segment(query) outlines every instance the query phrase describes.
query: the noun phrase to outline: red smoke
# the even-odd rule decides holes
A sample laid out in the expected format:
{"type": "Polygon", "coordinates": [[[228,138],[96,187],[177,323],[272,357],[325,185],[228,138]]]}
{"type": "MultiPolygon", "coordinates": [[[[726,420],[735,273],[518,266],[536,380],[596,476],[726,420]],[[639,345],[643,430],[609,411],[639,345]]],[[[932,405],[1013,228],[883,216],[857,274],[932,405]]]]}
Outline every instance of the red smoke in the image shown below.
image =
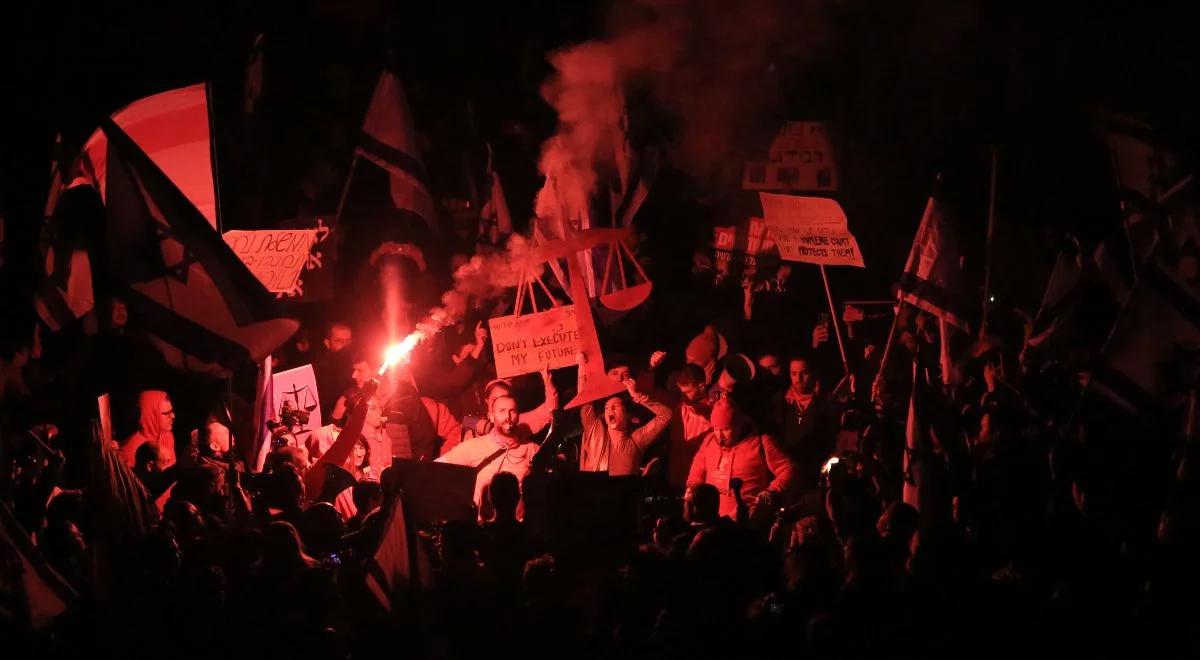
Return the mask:
{"type": "Polygon", "coordinates": [[[582,217],[588,196],[594,192],[598,169],[612,167],[616,147],[625,137],[621,126],[627,89],[643,91],[675,120],[677,130],[669,152],[673,165],[706,182],[721,168],[740,169],[745,158],[766,150],[768,140],[788,118],[781,112],[779,98],[780,77],[806,63],[827,42],[824,12],[830,0],[618,0],[610,16],[608,37],[553,52],[548,58],[556,72],[543,84],[542,95],[559,113],[558,132],[544,143],[539,167],[548,180],[534,204],[538,217],[556,217],[564,210],[569,221],[582,217]]]}

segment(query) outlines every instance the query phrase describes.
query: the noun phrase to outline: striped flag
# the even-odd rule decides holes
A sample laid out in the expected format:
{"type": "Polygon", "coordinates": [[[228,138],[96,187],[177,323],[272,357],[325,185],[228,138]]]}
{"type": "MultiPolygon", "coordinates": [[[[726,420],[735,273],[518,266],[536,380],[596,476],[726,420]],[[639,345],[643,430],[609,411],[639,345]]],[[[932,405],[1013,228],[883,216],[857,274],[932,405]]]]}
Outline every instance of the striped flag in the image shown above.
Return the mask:
{"type": "Polygon", "coordinates": [[[160,511],[156,502],[113,445],[112,438],[105,436],[100,421],[94,419],[90,452],[90,480],[87,489],[91,528],[96,532],[89,540],[98,600],[114,598],[128,588],[128,577],[144,567],[136,566],[138,554],[130,551],[160,520],[160,511]]]}
{"type": "Polygon", "coordinates": [[[94,308],[94,301],[89,256],[85,249],[72,249],[57,251],[52,246],[47,252],[44,264],[45,277],[39,284],[34,296],[34,305],[39,316],[51,331],[58,331],[84,316],[94,308]]]}
{"type": "Polygon", "coordinates": [[[610,189],[611,207],[614,227],[631,227],[636,214],[647,198],[651,187],[657,178],[659,167],[659,158],[657,150],[652,148],[647,149],[638,156],[634,155],[627,144],[624,149],[618,150],[618,168],[619,177],[610,189]]]}
{"type": "Polygon", "coordinates": [[[1173,153],[1162,145],[1160,136],[1154,128],[1129,117],[1101,112],[1097,122],[1109,148],[1115,181],[1120,190],[1138,201],[1138,205],[1144,208],[1151,204],[1158,204],[1167,190],[1178,164],[1173,153]]]}
{"type": "MultiPolygon", "coordinates": [[[[129,136],[132,140],[200,212],[211,227],[217,227],[217,207],[213,174],[207,87],[202,83],[161,93],[135,101],[111,116],[111,121],[129,136]]],[[[108,140],[102,130],[97,130],[85,144],[66,181],[67,188],[86,183],[96,188],[107,204],[108,140]]]]}
{"type": "Polygon", "coordinates": [[[402,84],[394,74],[385,70],[380,76],[363,123],[360,144],[355,152],[390,173],[392,201],[396,208],[414,213],[422,218],[430,228],[437,231],[436,210],[429,190],[427,173],[418,148],[415,128],[402,84]]]}
{"type": "Polygon", "coordinates": [[[298,327],[297,321],[279,315],[272,297],[167,175],[111,120],[102,125],[107,139],[107,181],[106,228],[108,263],[115,283],[132,316],[145,328],[169,364],[185,370],[223,375],[248,362],[258,362],[294,334],[298,327]]]}
{"type": "Polygon", "coordinates": [[[422,587],[431,585],[432,576],[429,561],[414,529],[408,524],[402,495],[398,492],[385,510],[388,517],[377,550],[367,566],[366,584],[368,588],[384,609],[390,612],[412,605],[416,595],[422,587]]]}
{"type": "Polygon", "coordinates": [[[1183,403],[1200,378],[1200,234],[1191,215],[1177,222],[1175,235],[1160,243],[1153,256],[1140,269],[1138,278],[1103,350],[1103,365],[1097,369],[1090,383],[1096,390],[1127,410],[1152,415],[1176,408],[1183,403]]]}
{"type": "Polygon", "coordinates": [[[906,421],[906,444],[903,459],[903,485],[902,498],[904,502],[920,510],[920,487],[927,468],[926,463],[930,453],[928,431],[928,420],[925,415],[923,396],[928,384],[921,382],[924,372],[919,365],[919,360],[913,360],[913,386],[911,392],[906,421]]]}
{"type": "Polygon", "coordinates": [[[489,144],[488,153],[487,175],[489,184],[489,198],[480,211],[480,224],[477,242],[498,246],[502,245],[503,237],[513,234],[513,223],[499,175],[494,166],[492,150],[489,144]]]}
{"type": "Polygon", "coordinates": [[[1082,286],[1083,273],[1082,252],[1078,240],[1071,237],[1067,245],[1060,250],[1034,321],[1029,344],[1036,347],[1044,345],[1063,328],[1071,311],[1075,296],[1082,286]]]}
{"type": "Polygon", "coordinates": [[[34,305],[39,316],[51,331],[58,331],[90,313],[94,306],[92,274],[88,247],[103,225],[104,210],[98,193],[90,186],[75,186],[54,196],[47,204],[52,213],[43,224],[42,237],[43,275],[34,293],[34,305]]]}
{"type": "Polygon", "coordinates": [[[97,420],[93,425],[93,439],[91,447],[90,464],[89,502],[100,526],[107,531],[134,537],[144,536],[159,520],[159,510],[150,494],[120,454],[112,445],[112,438],[105,437],[101,422],[97,420]]]}
{"type": "Polygon", "coordinates": [[[22,593],[24,603],[18,604],[27,610],[18,619],[26,619],[34,629],[40,629],[51,623],[54,618],[66,611],[77,595],[73,588],[50,566],[22,528],[6,504],[0,503],[0,565],[5,566],[5,570],[0,572],[0,593],[22,593]],[[13,577],[20,585],[6,583],[9,577],[13,577]]]}
{"type": "Polygon", "coordinates": [[[944,320],[948,323],[969,332],[972,306],[966,293],[961,270],[960,255],[953,227],[943,204],[931,195],[928,201],[900,280],[900,294],[902,300],[944,320]]]}

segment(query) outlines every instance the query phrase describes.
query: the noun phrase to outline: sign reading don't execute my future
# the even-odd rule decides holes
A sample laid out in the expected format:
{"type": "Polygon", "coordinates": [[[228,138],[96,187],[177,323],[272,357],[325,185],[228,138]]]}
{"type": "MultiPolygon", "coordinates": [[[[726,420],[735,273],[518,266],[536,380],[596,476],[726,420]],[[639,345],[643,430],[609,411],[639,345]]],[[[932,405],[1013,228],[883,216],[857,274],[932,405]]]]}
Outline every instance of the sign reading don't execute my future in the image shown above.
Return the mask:
{"type": "Polygon", "coordinates": [[[539,312],[528,314],[506,316],[489,319],[489,325],[497,376],[503,378],[540,371],[544,368],[553,369],[574,365],[579,348],[579,336],[574,305],[566,305],[539,312]]]}

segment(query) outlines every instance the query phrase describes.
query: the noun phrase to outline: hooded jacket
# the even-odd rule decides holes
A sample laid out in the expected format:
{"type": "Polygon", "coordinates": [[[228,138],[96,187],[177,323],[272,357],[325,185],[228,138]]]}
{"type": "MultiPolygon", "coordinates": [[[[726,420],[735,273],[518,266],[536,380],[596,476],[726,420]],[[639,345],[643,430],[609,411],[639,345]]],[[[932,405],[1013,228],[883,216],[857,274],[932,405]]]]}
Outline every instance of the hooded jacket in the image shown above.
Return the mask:
{"type": "Polygon", "coordinates": [[[131,468],[135,467],[135,458],[138,447],[147,442],[154,442],[159,446],[160,469],[165,470],[176,463],[175,441],[173,433],[162,429],[161,403],[167,398],[167,393],[159,390],[147,390],[139,394],[139,430],[127,439],[121,447],[121,453],[127,465],[131,468]]]}

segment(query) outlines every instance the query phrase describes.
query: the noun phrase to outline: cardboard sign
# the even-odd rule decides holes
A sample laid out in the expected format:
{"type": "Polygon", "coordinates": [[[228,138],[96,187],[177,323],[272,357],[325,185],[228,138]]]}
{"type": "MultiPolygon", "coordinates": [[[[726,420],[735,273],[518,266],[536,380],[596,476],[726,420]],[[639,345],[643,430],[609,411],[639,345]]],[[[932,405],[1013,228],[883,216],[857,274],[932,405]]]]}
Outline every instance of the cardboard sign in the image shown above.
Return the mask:
{"type": "Polygon", "coordinates": [[[292,302],[309,302],[331,300],[334,295],[334,274],[337,258],[337,242],[334,237],[336,217],[317,217],[313,219],[293,219],[280,223],[280,229],[306,230],[315,232],[314,242],[307,256],[307,260],[294,286],[290,291],[277,293],[277,299],[288,299],[292,302]]]}
{"type": "Polygon", "coordinates": [[[803,122],[788,122],[774,140],[768,154],[768,160],[747,163],[744,172],[743,189],[750,190],[803,191],[830,192],[838,190],[837,169],[824,122],[803,122]]]}
{"type": "Polygon", "coordinates": [[[498,377],[505,378],[540,371],[543,367],[554,369],[574,365],[579,348],[579,335],[574,305],[566,305],[541,312],[492,318],[488,321],[498,377]]]}
{"type": "Polygon", "coordinates": [[[272,374],[272,405],[271,412],[272,418],[277,420],[286,400],[293,409],[308,412],[309,416],[308,423],[302,425],[303,430],[311,431],[322,427],[321,411],[315,374],[311,365],[305,365],[293,369],[272,374]]]}
{"type": "Polygon", "coordinates": [[[825,265],[841,265],[865,267],[856,239],[849,231],[845,214],[835,200],[823,198],[760,193],[766,224],[784,260],[825,265]]]}
{"type": "Polygon", "coordinates": [[[309,254],[318,239],[318,230],[314,229],[298,230],[232,230],[224,233],[223,237],[225,241],[239,258],[270,292],[285,294],[295,293],[301,272],[309,261],[309,254]]]}

